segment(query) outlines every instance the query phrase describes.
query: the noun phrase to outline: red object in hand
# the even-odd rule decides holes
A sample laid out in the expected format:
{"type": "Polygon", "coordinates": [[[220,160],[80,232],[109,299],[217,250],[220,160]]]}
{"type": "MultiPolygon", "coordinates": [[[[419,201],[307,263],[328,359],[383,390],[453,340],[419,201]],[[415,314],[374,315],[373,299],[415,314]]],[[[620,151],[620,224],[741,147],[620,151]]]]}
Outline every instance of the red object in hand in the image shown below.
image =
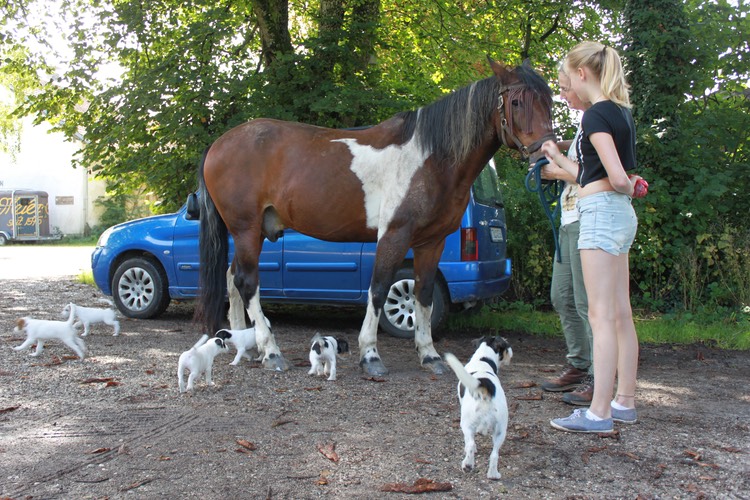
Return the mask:
{"type": "Polygon", "coordinates": [[[636,182],[634,186],[633,198],[640,198],[645,197],[648,192],[649,183],[642,178],[639,178],[636,182]]]}

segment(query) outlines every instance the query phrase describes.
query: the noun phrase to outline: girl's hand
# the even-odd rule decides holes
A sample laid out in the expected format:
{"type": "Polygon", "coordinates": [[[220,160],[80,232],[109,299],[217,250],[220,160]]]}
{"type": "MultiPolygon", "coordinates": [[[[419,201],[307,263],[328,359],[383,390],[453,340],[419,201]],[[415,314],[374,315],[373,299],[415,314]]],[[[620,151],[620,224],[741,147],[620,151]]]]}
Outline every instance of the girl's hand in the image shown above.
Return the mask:
{"type": "Polygon", "coordinates": [[[556,156],[560,155],[560,151],[555,141],[549,140],[541,145],[541,150],[545,155],[550,162],[554,161],[556,156]]]}

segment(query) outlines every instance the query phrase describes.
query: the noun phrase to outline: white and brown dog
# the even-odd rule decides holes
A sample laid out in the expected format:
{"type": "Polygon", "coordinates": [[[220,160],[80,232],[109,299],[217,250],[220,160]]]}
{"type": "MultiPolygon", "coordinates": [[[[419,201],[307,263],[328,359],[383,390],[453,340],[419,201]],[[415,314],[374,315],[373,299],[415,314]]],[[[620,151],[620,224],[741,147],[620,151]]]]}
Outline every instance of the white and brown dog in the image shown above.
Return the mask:
{"type": "Polygon", "coordinates": [[[208,335],[204,334],[194,346],[189,350],[182,353],[179,358],[178,367],[178,383],[180,394],[189,391],[193,391],[195,382],[204,372],[205,374],[206,382],[208,386],[214,386],[212,379],[212,370],[214,359],[217,355],[229,351],[223,339],[215,337],[209,339],[208,335]],[[190,370],[186,387],[184,379],[185,370],[190,370]]]}
{"type": "Polygon", "coordinates": [[[509,364],[513,354],[510,345],[503,337],[482,337],[475,342],[478,347],[468,363],[464,367],[454,355],[446,352],[444,359],[456,374],[459,380],[458,389],[458,396],[461,406],[461,428],[464,434],[465,448],[465,456],[462,462],[462,468],[466,473],[474,469],[476,448],[475,434],[491,435],[493,442],[487,475],[488,479],[500,479],[501,475],[498,470],[499,450],[506,437],[508,422],[508,409],[506,397],[499,379],[499,366],[509,364]]]}
{"type": "MultiPolygon", "coordinates": [[[[255,325],[254,321],[251,320],[249,328],[243,329],[234,330],[230,329],[221,329],[216,332],[215,337],[222,338],[225,342],[233,344],[237,351],[235,358],[229,365],[237,366],[243,356],[248,359],[254,359],[246,352],[250,350],[257,349],[257,343],[255,325]]],[[[270,320],[264,318],[266,325],[271,328],[270,320]]],[[[259,352],[259,357],[254,361],[262,361],[262,354],[259,352]]]]}
{"type": "Polygon", "coordinates": [[[27,336],[26,340],[20,345],[12,349],[19,351],[27,348],[36,343],[36,350],[30,355],[38,356],[42,353],[45,341],[50,340],[58,340],[62,342],[76,353],[81,360],[84,360],[86,349],[83,339],[78,336],[73,324],[73,318],[72,316],[65,322],[61,321],[41,320],[28,317],[21,318],[17,320],[17,325],[13,331],[17,333],[24,332],[27,336]]]}
{"type": "Polygon", "coordinates": [[[64,316],[67,315],[73,316],[77,320],[74,325],[76,327],[83,325],[84,330],[81,336],[88,336],[91,324],[103,323],[114,328],[114,332],[113,336],[119,336],[120,325],[116,318],[116,314],[114,308],[95,308],[79,306],[73,303],[68,303],[60,314],[64,316]]]}
{"type": "Polygon", "coordinates": [[[310,375],[328,375],[328,381],[336,381],[336,360],[337,354],[345,353],[349,351],[348,343],[345,339],[328,336],[324,337],[317,333],[313,338],[309,356],[311,367],[308,373],[310,375]]]}

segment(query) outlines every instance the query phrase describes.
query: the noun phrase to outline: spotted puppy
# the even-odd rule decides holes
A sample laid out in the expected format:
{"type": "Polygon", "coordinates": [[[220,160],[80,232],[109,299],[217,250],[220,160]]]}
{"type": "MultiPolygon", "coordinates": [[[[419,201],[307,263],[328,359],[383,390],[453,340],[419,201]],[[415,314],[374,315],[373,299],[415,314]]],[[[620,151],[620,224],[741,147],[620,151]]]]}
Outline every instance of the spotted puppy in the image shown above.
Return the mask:
{"type": "MultiPolygon", "coordinates": [[[[252,359],[247,352],[254,349],[257,350],[257,344],[255,324],[251,319],[250,327],[243,329],[221,329],[216,332],[215,337],[222,338],[225,342],[233,344],[237,351],[235,358],[230,364],[234,366],[238,365],[242,357],[252,359]]],[[[266,325],[271,328],[270,321],[264,317],[266,325]]],[[[256,361],[262,361],[262,355],[261,354],[256,361]]]]}
{"type": "Polygon", "coordinates": [[[180,394],[189,391],[193,391],[195,382],[204,372],[207,385],[211,386],[215,385],[212,380],[212,368],[215,356],[223,352],[228,352],[228,349],[223,339],[216,337],[209,339],[208,335],[204,334],[194,346],[189,350],[182,353],[179,358],[178,367],[178,383],[180,394]],[[188,382],[186,387],[184,379],[185,370],[189,370],[188,382]]]}
{"type": "Polygon", "coordinates": [[[498,470],[499,450],[505,440],[508,423],[508,408],[505,394],[499,379],[499,366],[508,364],[512,356],[512,350],[508,342],[503,337],[483,337],[475,342],[478,347],[468,363],[464,367],[454,355],[446,352],[444,359],[456,374],[459,380],[458,389],[458,396],[461,406],[461,428],[464,434],[465,448],[465,456],[462,462],[462,468],[466,473],[474,469],[476,448],[475,437],[476,433],[492,436],[493,444],[487,475],[488,479],[500,479],[501,475],[498,470]]]}
{"type": "Polygon", "coordinates": [[[311,367],[308,375],[329,375],[327,380],[332,381],[336,380],[336,359],[337,355],[350,351],[346,340],[329,336],[324,337],[317,333],[313,338],[309,356],[311,367]]]}
{"type": "Polygon", "coordinates": [[[60,321],[41,320],[28,317],[21,318],[17,320],[17,325],[13,331],[17,333],[24,332],[27,337],[23,343],[12,349],[19,351],[27,348],[36,343],[36,349],[31,356],[38,356],[42,353],[45,341],[50,340],[59,340],[75,352],[82,361],[84,359],[86,349],[83,339],[77,336],[77,333],[73,325],[73,317],[72,314],[66,322],[60,321]]]}

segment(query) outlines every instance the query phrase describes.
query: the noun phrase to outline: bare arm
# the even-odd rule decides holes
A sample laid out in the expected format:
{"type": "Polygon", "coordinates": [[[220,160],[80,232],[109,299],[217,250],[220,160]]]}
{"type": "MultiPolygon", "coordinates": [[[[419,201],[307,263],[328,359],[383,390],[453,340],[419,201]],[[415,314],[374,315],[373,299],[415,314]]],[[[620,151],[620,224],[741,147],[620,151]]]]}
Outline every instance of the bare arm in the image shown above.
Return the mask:
{"type": "Polygon", "coordinates": [[[607,173],[610,184],[617,192],[632,196],[634,191],[634,185],[635,179],[629,179],[622,164],[616,149],[612,136],[603,132],[598,132],[588,136],[596,151],[607,173]]]}

